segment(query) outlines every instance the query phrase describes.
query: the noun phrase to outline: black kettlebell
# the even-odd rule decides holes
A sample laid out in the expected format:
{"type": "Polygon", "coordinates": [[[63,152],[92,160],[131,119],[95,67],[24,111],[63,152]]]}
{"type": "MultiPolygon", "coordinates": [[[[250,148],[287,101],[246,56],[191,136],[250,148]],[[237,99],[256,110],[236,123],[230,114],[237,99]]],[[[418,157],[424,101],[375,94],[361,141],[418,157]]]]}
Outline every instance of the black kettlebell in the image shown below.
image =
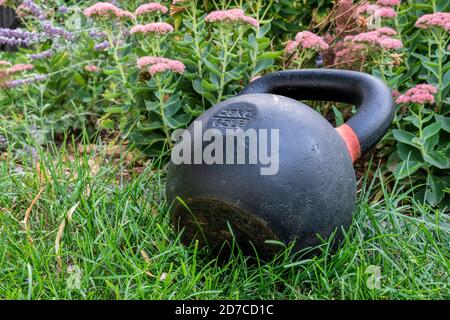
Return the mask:
{"type": "MultiPolygon", "coordinates": [[[[192,123],[188,129],[191,139],[179,138],[191,148],[185,159],[195,159],[195,140],[208,129],[216,129],[225,135],[232,129],[260,131],[278,129],[279,150],[269,150],[276,156],[278,151],[278,171],[274,174],[262,174],[263,163],[225,164],[174,161],[174,148],[168,170],[166,196],[171,207],[171,218],[176,229],[181,232],[182,243],[189,244],[196,238],[201,245],[208,245],[214,248],[222,248],[224,243],[231,243],[233,238],[242,250],[247,254],[270,258],[281,248],[271,240],[281,241],[287,244],[295,240],[295,250],[314,246],[320,243],[318,235],[327,239],[335,230],[338,240],[341,235],[341,229],[349,227],[356,202],[356,182],[353,163],[360,155],[373,147],[383,137],[392,121],[394,113],[391,91],[383,82],[365,73],[341,70],[313,69],[276,72],[262,77],[252,82],[237,96],[214,106],[197,119],[202,126],[199,132],[192,123]],[[359,106],[355,115],[345,124],[336,129],[316,111],[297,100],[312,100],[341,102],[359,106]]],[[[202,141],[200,151],[206,151],[209,141],[202,141]]],[[[251,144],[245,139],[243,145],[248,152],[251,144]]],[[[238,150],[236,142],[233,151],[236,158],[238,150]]],[[[270,149],[270,142],[276,140],[273,135],[268,143],[270,149]]],[[[178,148],[177,155],[184,155],[178,148]]],[[[226,150],[225,139],[221,142],[226,150]]]]}

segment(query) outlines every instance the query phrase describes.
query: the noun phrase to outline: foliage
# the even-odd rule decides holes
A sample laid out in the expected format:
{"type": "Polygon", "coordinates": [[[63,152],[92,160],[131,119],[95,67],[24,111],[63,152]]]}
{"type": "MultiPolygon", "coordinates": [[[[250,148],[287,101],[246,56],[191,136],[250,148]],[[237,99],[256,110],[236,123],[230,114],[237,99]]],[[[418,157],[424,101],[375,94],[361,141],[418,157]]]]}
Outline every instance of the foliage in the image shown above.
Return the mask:
{"type": "MultiPolygon", "coordinates": [[[[393,172],[396,178],[415,190],[417,198],[444,207],[449,204],[450,167],[449,96],[450,65],[448,45],[449,31],[437,27],[422,29],[415,25],[418,18],[430,13],[450,11],[448,1],[402,1],[400,6],[393,6],[395,15],[377,14],[364,7],[376,1],[261,1],[233,1],[188,0],[177,4],[161,1],[169,10],[168,14],[138,16],[134,19],[100,19],[84,16],[83,10],[96,2],[35,1],[46,17],[26,15],[22,18],[22,29],[45,34],[31,45],[21,47],[17,53],[2,53],[0,57],[12,63],[33,63],[34,70],[18,81],[41,81],[0,90],[0,106],[4,115],[11,118],[21,113],[33,122],[38,131],[50,137],[68,129],[76,132],[85,127],[92,133],[99,129],[115,136],[119,132],[122,139],[138,147],[150,156],[166,155],[171,146],[171,133],[174,129],[184,127],[211,106],[235,94],[253,78],[268,72],[285,68],[324,67],[363,70],[383,79],[397,95],[420,84],[431,84],[437,89],[433,102],[398,104],[393,127],[380,146],[384,173],[393,172]],[[247,16],[255,18],[260,24],[256,27],[241,23],[233,24],[204,22],[210,11],[242,8],[247,16]],[[182,62],[185,66],[184,72],[159,72],[151,74],[148,67],[140,68],[137,63],[144,56],[158,56],[182,62]],[[158,34],[129,34],[134,25],[163,22],[173,25],[173,32],[158,34]],[[322,36],[327,46],[302,47],[306,29],[322,36]],[[371,36],[387,26],[397,34],[371,36]],[[295,46],[295,51],[283,53],[283,46],[290,44],[295,46]],[[46,52],[52,53],[37,60],[30,57],[46,52]],[[365,41],[360,41],[361,35],[365,35],[365,41]],[[65,30],[73,36],[64,35],[65,30]]],[[[331,113],[337,125],[342,123],[355,109],[327,104],[317,107],[329,119],[331,113]]],[[[115,1],[119,8],[132,12],[140,5],[141,1],[115,1]]],[[[17,8],[23,1],[8,1],[17,8]]]]}
{"type": "MultiPolygon", "coordinates": [[[[397,113],[394,123],[393,137],[396,142],[396,150],[390,158],[389,165],[398,179],[404,179],[405,183],[416,187],[418,199],[423,199],[433,205],[449,206],[450,196],[448,189],[450,182],[450,96],[450,57],[449,44],[450,34],[441,28],[419,29],[414,25],[415,17],[419,17],[432,12],[448,12],[450,8],[448,1],[416,2],[411,1],[403,3],[396,22],[405,47],[403,55],[403,67],[385,72],[387,83],[393,88],[403,91],[420,83],[430,83],[438,89],[434,103],[422,105],[414,104],[398,106],[397,113]]],[[[381,74],[374,71],[375,76],[381,74]]]]}

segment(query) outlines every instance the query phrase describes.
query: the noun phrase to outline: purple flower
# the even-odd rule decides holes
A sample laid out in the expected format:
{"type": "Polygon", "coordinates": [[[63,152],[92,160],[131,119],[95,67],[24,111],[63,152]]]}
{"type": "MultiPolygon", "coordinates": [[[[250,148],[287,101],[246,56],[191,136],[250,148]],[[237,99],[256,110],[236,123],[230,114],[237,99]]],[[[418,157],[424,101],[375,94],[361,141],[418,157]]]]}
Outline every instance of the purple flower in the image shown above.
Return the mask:
{"type": "Polygon", "coordinates": [[[36,75],[34,76],[21,79],[6,81],[2,86],[3,86],[7,88],[16,88],[25,85],[30,84],[41,81],[46,80],[48,77],[48,75],[36,75]]]}
{"type": "Polygon", "coordinates": [[[28,55],[29,58],[34,61],[37,60],[46,59],[51,57],[52,55],[53,57],[54,51],[51,49],[44,51],[39,53],[33,54],[28,55]]]}
{"type": "Polygon", "coordinates": [[[40,20],[44,20],[46,19],[46,15],[45,13],[34,1],[30,0],[24,0],[20,7],[27,9],[31,14],[40,20]]]}
{"type": "Polygon", "coordinates": [[[68,8],[65,6],[60,6],[58,9],[58,11],[59,13],[64,14],[68,13],[68,8]]]}
{"type": "Polygon", "coordinates": [[[105,38],[107,36],[105,32],[101,31],[100,31],[93,30],[89,32],[89,35],[92,39],[101,40],[105,38]]]}
{"type": "Polygon", "coordinates": [[[42,36],[42,34],[34,32],[25,31],[20,29],[14,29],[0,28],[0,45],[6,44],[12,46],[19,46],[23,45],[28,46],[39,41],[42,36]]]}
{"type": "Polygon", "coordinates": [[[99,43],[94,46],[94,50],[97,51],[102,51],[106,50],[109,46],[109,42],[108,41],[104,41],[100,43],[99,43]]]}
{"type": "Polygon", "coordinates": [[[73,40],[74,36],[73,34],[67,31],[63,28],[55,26],[50,22],[46,21],[42,23],[42,27],[45,34],[50,38],[61,37],[65,38],[67,40],[73,40]]]}

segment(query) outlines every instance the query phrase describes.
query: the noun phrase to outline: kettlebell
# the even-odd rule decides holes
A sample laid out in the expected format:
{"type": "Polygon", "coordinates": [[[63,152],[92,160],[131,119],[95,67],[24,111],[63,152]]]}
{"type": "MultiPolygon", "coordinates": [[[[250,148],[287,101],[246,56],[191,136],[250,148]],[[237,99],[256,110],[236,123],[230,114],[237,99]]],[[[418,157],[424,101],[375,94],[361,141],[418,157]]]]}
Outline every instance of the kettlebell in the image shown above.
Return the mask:
{"type": "Polygon", "coordinates": [[[210,108],[188,127],[186,134],[178,138],[186,148],[182,151],[173,149],[167,175],[166,196],[171,207],[170,212],[172,221],[184,244],[188,245],[197,239],[200,246],[207,245],[214,249],[221,250],[234,244],[239,246],[245,254],[271,259],[280,249],[280,242],[287,244],[294,242],[294,250],[298,251],[318,245],[321,238],[327,238],[334,233],[334,240],[342,239],[342,231],[350,226],[356,203],[356,180],[353,164],[363,153],[373,148],[386,132],[392,121],[394,114],[393,102],[390,89],[381,81],[370,75],[356,71],[321,69],[305,69],[276,72],[266,75],[252,82],[239,94],[210,108]],[[297,100],[342,102],[357,106],[357,112],[344,124],[335,128],[315,110],[297,100]],[[236,159],[239,151],[245,150],[249,153],[239,162],[207,163],[198,161],[199,155],[208,148],[213,139],[205,139],[195,145],[208,130],[226,136],[215,145],[222,146],[236,159]],[[267,139],[267,146],[258,145],[258,151],[250,150],[257,144],[249,142],[249,137],[244,137],[238,145],[225,142],[233,131],[245,132],[250,129],[255,132],[276,132],[267,139]],[[242,161],[258,155],[261,149],[269,150],[273,160],[278,162],[273,171],[268,173],[267,162],[256,162],[242,161]],[[192,161],[178,161],[180,155],[192,161]]]}

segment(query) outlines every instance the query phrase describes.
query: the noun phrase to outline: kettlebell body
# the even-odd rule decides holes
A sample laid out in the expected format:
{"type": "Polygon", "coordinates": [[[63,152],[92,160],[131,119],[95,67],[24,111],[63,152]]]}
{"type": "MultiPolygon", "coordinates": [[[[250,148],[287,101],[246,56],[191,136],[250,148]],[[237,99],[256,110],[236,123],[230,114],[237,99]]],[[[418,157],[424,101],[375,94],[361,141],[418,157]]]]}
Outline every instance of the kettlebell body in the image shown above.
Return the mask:
{"type": "MultiPolygon", "coordinates": [[[[195,159],[197,151],[205,151],[213,139],[199,139],[210,131],[221,134],[226,138],[216,143],[228,152],[232,147],[233,161],[225,155],[222,163],[188,161],[183,163],[172,160],[168,167],[167,186],[167,198],[171,208],[171,218],[176,229],[182,233],[181,240],[188,245],[196,238],[201,245],[224,251],[234,242],[247,254],[270,258],[281,248],[271,239],[288,244],[294,241],[296,251],[320,244],[320,237],[326,238],[335,232],[337,240],[342,235],[341,231],[349,227],[356,202],[356,181],[352,162],[364,151],[372,147],[384,134],[393,116],[392,99],[389,91],[381,82],[370,76],[355,72],[335,70],[296,70],[274,73],[254,81],[239,95],[216,105],[204,113],[186,131],[191,138],[186,142],[190,147],[183,150],[191,153],[183,159],[195,159]],[[337,130],[316,111],[295,99],[327,100],[353,103],[360,106],[359,112],[378,108],[377,114],[384,113],[376,119],[367,114],[369,123],[361,124],[362,131],[358,132],[358,125],[350,126],[349,122],[337,130]],[[241,149],[235,144],[227,144],[227,137],[237,130],[241,133],[253,132],[243,137],[241,149]],[[358,134],[364,136],[368,125],[375,128],[361,145],[358,134]],[[245,157],[237,164],[238,152],[246,149],[245,157]],[[252,152],[261,157],[263,161],[250,161],[252,152]],[[250,139],[256,137],[267,145],[251,143],[250,139]]],[[[356,125],[362,119],[356,118],[356,125]]]]}

